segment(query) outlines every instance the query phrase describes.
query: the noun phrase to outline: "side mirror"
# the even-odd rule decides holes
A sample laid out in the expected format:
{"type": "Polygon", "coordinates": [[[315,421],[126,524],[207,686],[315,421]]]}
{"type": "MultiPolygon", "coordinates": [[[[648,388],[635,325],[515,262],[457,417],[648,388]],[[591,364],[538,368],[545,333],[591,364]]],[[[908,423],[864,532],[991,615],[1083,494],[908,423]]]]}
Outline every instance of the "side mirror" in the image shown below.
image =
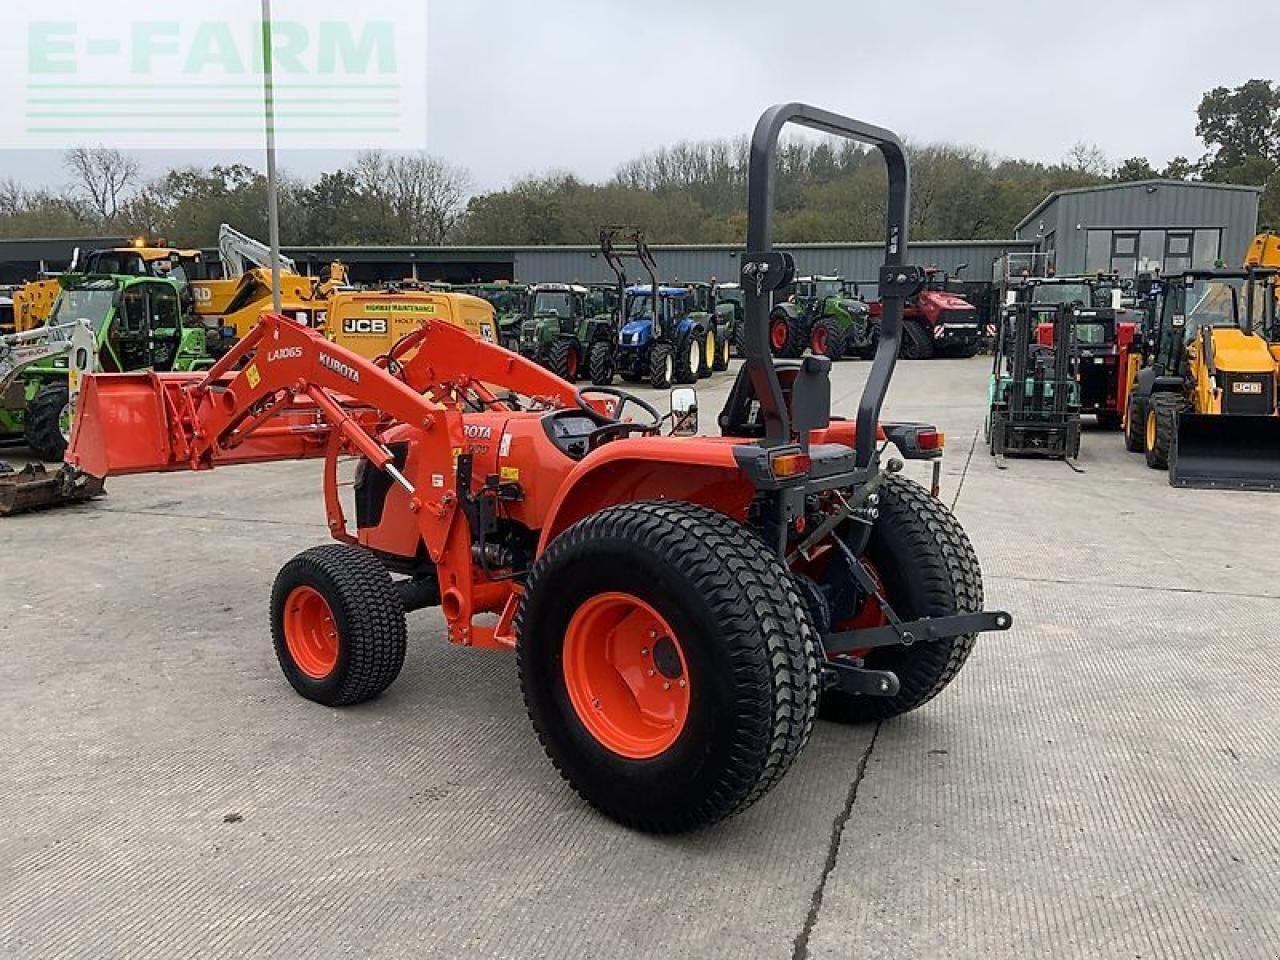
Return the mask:
{"type": "Polygon", "coordinates": [[[697,393],[695,389],[687,387],[672,389],[670,396],[670,403],[673,421],[671,436],[693,436],[698,433],[699,423],[697,393]]]}

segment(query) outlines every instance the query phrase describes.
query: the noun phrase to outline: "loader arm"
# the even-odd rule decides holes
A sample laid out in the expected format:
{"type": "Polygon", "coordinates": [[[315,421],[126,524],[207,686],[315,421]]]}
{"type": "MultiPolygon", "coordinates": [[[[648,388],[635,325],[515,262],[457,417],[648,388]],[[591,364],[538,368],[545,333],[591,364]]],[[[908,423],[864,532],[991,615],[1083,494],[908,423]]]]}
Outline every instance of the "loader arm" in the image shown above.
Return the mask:
{"type": "Polygon", "coordinates": [[[278,315],[266,315],[254,330],[205,374],[146,373],[85,376],[67,461],[90,477],[207,469],[225,465],[324,457],[323,500],[331,536],[340,541],[370,546],[367,531],[349,532],[338,494],[338,458],[356,454],[403,491],[417,535],[438,572],[445,614],[453,642],[482,644],[493,641],[494,628],[472,625],[473,614],[486,606],[485,584],[471,562],[472,535],[463,508],[475,487],[459,490],[460,465],[453,454],[465,448],[463,409],[503,410],[509,402],[501,387],[551,409],[576,404],[575,389],[541,368],[444,321],[430,319],[377,361],[367,360],[325,339],[321,333],[278,315]],[[399,463],[383,438],[390,432],[413,453],[399,463]]]}

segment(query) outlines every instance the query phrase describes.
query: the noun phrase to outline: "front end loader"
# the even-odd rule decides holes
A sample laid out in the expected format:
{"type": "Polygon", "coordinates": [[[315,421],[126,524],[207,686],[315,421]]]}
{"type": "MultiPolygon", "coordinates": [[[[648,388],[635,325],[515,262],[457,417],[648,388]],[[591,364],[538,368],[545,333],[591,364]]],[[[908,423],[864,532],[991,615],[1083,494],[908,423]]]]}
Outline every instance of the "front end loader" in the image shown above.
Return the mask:
{"type": "Polygon", "coordinates": [[[1276,324],[1276,270],[1248,269],[1239,271],[1201,270],[1164,278],[1158,317],[1145,342],[1143,359],[1135,364],[1125,424],[1126,448],[1143,453],[1150,468],[1167,470],[1171,485],[1185,487],[1280,490],[1280,411],[1277,407],[1277,383],[1280,372],[1280,334],[1276,324]]]}
{"type": "Polygon", "coordinates": [[[533,362],[432,319],[372,362],[283,317],[267,316],[206,375],[150,373],[87,377],[69,460],[93,476],[192,470],[302,458],[323,459],[323,501],[334,543],[305,551],[282,567],[271,593],[270,635],[285,678],[302,697],[333,707],[375,698],[394,681],[405,660],[407,611],[438,606],[450,641],[465,646],[514,650],[528,714],[548,756],[573,789],[604,814],[639,830],[670,833],[715,823],[759,801],[785,774],[806,744],[818,712],[842,722],[881,721],[919,708],[953,681],[982,631],[1009,629],[1009,614],[984,610],[981,569],[969,540],[944,503],[902,474],[903,459],[936,464],[945,440],[932,425],[879,420],[899,352],[903,302],[923,285],[923,271],[906,264],[909,182],[907,154],[896,134],[811,107],[793,103],[772,108],[758,121],[750,153],[748,243],[740,262],[746,297],[746,359],[719,419],[720,436],[696,436],[692,390],[673,391],[673,420],[622,389],[573,386],[533,362]],[[881,343],[853,418],[833,417],[827,358],[775,362],[768,353],[770,295],[794,277],[793,259],[771,247],[778,136],[791,123],[870,143],[886,160],[889,184],[881,343]],[[353,518],[346,517],[339,493],[338,463],[357,457],[353,518]]]}

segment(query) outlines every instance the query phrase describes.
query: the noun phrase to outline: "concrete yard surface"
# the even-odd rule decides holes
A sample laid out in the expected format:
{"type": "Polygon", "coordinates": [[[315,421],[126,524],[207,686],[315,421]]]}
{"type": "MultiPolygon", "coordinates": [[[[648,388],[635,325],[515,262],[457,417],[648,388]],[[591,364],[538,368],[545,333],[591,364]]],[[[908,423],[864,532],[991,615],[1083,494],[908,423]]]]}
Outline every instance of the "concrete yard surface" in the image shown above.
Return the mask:
{"type": "MultiPolygon", "coordinates": [[[[623,830],[579,802],[544,757],[523,710],[512,656],[449,647],[437,612],[411,615],[409,657],[399,680],[376,702],[339,712],[299,699],[283,680],[271,647],[266,607],[275,571],[296,552],[327,540],[316,462],[109,481],[107,498],[85,507],[0,520],[0,767],[0,958],[359,957],[1161,958],[1280,957],[1280,588],[1274,531],[1280,528],[1280,495],[1174,490],[1112,433],[1087,430],[1079,475],[1057,462],[1015,461],[999,472],[981,444],[989,360],[900,363],[885,416],[934,421],[949,435],[942,494],[967,528],[985,568],[987,605],[1014,613],[1014,630],[982,639],[955,683],[921,711],[878,726],[846,728],[824,723],[780,787],[741,816],[700,834],[655,838],[623,830]]],[[[869,364],[844,361],[833,372],[836,411],[851,414],[869,364]]],[[[711,428],[730,381],[724,374],[700,386],[703,428],[711,428]]]]}

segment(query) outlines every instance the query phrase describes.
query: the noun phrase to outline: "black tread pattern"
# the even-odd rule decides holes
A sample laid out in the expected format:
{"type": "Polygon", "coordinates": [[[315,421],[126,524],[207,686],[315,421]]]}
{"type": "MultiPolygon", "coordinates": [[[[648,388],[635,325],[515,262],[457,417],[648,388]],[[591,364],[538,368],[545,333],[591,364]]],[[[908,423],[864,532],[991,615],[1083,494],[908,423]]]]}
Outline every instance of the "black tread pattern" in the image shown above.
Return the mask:
{"type": "Polygon", "coordinates": [[[588,358],[588,374],[594,386],[608,386],[612,384],[614,379],[614,362],[613,355],[614,349],[612,344],[603,340],[592,343],[588,358]]]}
{"type": "Polygon", "coordinates": [[[785,309],[779,306],[772,311],[769,318],[770,346],[772,350],[772,342],[771,335],[774,324],[780,321],[785,323],[787,331],[787,341],[781,349],[772,351],[775,356],[781,358],[798,358],[804,350],[803,335],[803,319],[798,316],[793,316],[785,309]]]}
{"type": "Polygon", "coordinates": [[[815,323],[810,335],[811,351],[815,331],[821,327],[825,330],[827,337],[827,349],[822,355],[833,361],[839,360],[843,355],[843,349],[845,334],[835,319],[830,317],[822,317],[815,323]]]}
{"type": "Polygon", "coordinates": [[[905,359],[914,360],[924,360],[933,358],[935,351],[935,345],[929,329],[921,321],[913,319],[903,319],[901,356],[905,359]]]}
{"type": "Polygon", "coordinates": [[[575,382],[580,371],[582,357],[577,341],[569,338],[558,338],[553,341],[548,350],[546,364],[547,369],[559,377],[569,382],[575,382]],[[578,367],[576,371],[570,372],[570,358],[575,352],[577,355],[578,367]]]}
{"type": "Polygon", "coordinates": [[[676,814],[657,820],[624,808],[603,806],[566,772],[557,742],[551,738],[529,695],[529,671],[538,668],[525,657],[524,604],[517,620],[518,665],[526,706],[547,756],[576,791],[605,814],[629,826],[650,832],[677,832],[711,824],[743,810],[767,793],[784,775],[809,739],[817,709],[819,689],[817,638],[793,580],[779,559],[741,523],[706,507],[678,501],[642,501],[610,507],[579,522],[555,539],[535,566],[527,586],[529,598],[541,590],[555,591],[556,571],[582,544],[608,537],[661,558],[690,582],[714,612],[731,658],[737,705],[733,746],[720,761],[718,782],[701,796],[691,796],[676,814]]]}
{"type": "MultiPolygon", "coordinates": [[[[927,609],[910,610],[896,603],[892,588],[887,598],[900,616],[939,616],[983,610],[984,594],[980,563],[968,537],[949,509],[919,485],[899,475],[893,475],[880,489],[880,515],[876,526],[890,524],[903,544],[901,561],[906,560],[927,609]]],[[[976,635],[970,634],[941,641],[925,642],[906,649],[890,648],[870,654],[866,664],[873,669],[894,669],[902,683],[899,693],[892,698],[851,696],[835,691],[824,696],[823,716],[841,722],[879,721],[914,710],[936,697],[958,674],[974,646],[976,635]]]]}
{"type": "Polygon", "coordinates": [[[705,353],[704,333],[700,332],[700,328],[694,327],[677,341],[674,356],[674,382],[681,384],[687,384],[696,383],[703,363],[703,353],[705,353]],[[690,347],[697,347],[698,360],[696,364],[690,361],[690,347]]]}
{"type": "Polygon", "coordinates": [[[671,386],[674,376],[668,377],[666,370],[666,359],[672,357],[672,344],[661,342],[653,345],[650,350],[649,363],[649,380],[650,386],[656,389],[665,389],[671,386]]]}
{"type": "MultiPolygon", "coordinates": [[[[1154,412],[1155,420],[1155,442],[1153,447],[1145,451],[1147,465],[1154,469],[1164,469],[1168,467],[1173,443],[1176,415],[1184,406],[1183,398],[1174,394],[1158,394],[1151,397],[1148,413],[1154,412]]],[[[1144,449],[1145,447],[1145,418],[1144,420],[1144,449]]]]}
{"type": "Polygon", "coordinates": [[[348,706],[366,701],[384,692],[397,677],[403,665],[408,644],[404,606],[392,580],[382,563],[368,550],[343,544],[328,544],[309,549],[290,560],[278,574],[272,594],[272,635],[277,657],[288,680],[302,696],[330,706],[348,706]],[[332,676],[322,683],[314,682],[294,669],[284,641],[281,612],[289,592],[301,582],[314,587],[326,597],[338,623],[340,640],[339,661],[332,676]]]}
{"type": "Polygon", "coordinates": [[[1130,394],[1127,403],[1127,417],[1124,430],[1125,447],[1128,452],[1135,453],[1144,452],[1145,435],[1146,406],[1141,401],[1137,394],[1130,394]]]}
{"type": "Polygon", "coordinates": [[[721,372],[728,369],[730,364],[733,345],[727,333],[727,328],[721,328],[718,332],[716,338],[716,349],[712,364],[712,372],[721,372]]]}
{"type": "Polygon", "coordinates": [[[41,461],[53,463],[61,462],[65,456],[67,442],[61,431],[60,422],[62,412],[69,400],[69,387],[64,383],[51,383],[41,386],[26,408],[24,420],[24,439],[29,450],[41,461]]]}

